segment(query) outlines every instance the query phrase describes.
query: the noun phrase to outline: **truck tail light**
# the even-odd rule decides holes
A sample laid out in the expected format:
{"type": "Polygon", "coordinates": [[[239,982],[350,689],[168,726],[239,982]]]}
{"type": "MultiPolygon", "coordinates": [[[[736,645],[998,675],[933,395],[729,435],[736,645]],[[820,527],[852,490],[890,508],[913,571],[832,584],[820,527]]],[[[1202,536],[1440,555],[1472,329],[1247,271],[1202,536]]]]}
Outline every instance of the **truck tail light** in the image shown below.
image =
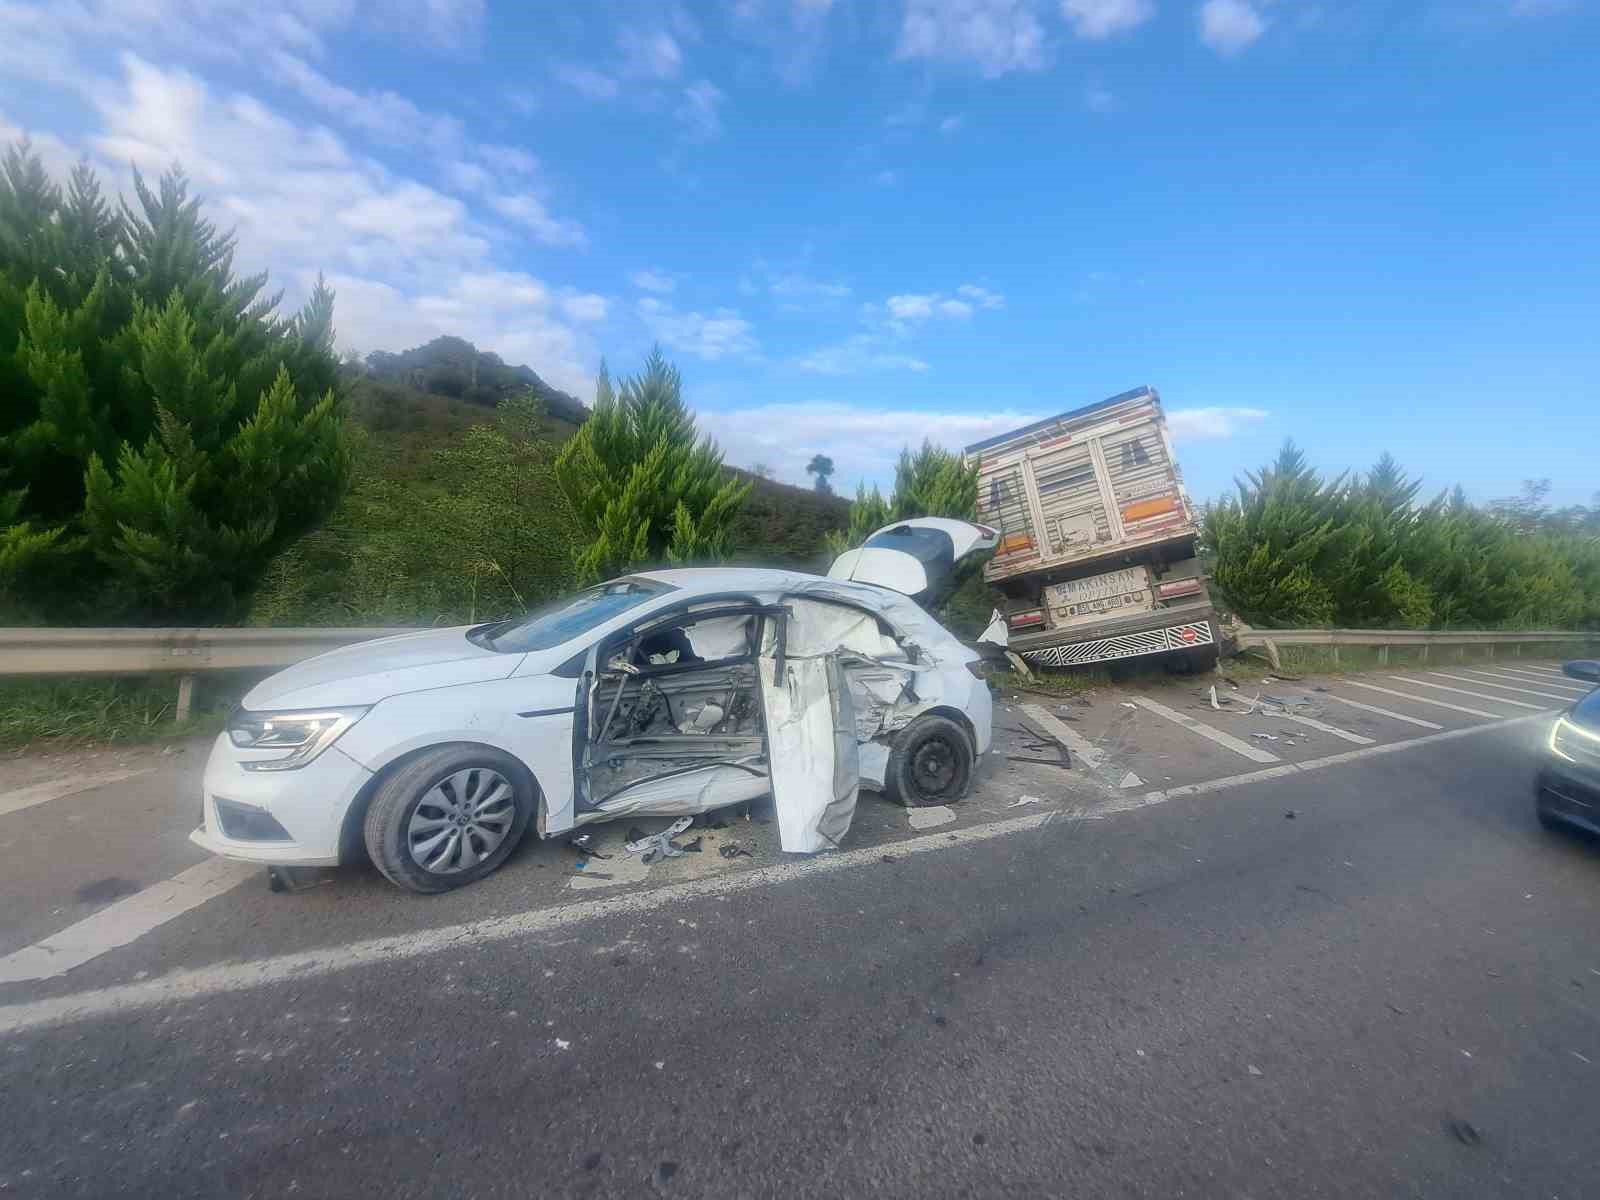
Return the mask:
{"type": "Polygon", "coordinates": [[[1008,614],[1006,619],[1009,628],[1024,628],[1042,625],[1044,621],[1044,613],[1040,610],[1032,610],[1027,612],[1008,614]]]}
{"type": "Polygon", "coordinates": [[[1178,499],[1172,497],[1162,497],[1131,504],[1121,510],[1122,520],[1129,522],[1136,522],[1163,514],[1177,512],[1179,505],[1178,499]]]}
{"type": "Polygon", "coordinates": [[[1157,595],[1162,599],[1170,599],[1196,595],[1202,591],[1203,587],[1202,581],[1197,578],[1189,578],[1159,584],[1157,588],[1157,595]]]}

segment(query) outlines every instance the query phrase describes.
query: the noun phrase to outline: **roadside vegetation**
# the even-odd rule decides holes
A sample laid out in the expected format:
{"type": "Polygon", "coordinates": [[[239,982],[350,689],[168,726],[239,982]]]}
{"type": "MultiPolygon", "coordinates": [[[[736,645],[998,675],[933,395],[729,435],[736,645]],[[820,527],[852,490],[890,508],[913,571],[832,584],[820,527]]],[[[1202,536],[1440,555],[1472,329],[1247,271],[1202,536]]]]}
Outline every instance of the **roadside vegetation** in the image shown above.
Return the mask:
{"type": "Polygon", "coordinates": [[[1323,479],[1291,441],[1273,462],[1239,480],[1236,494],[1209,507],[1203,527],[1213,587],[1220,600],[1253,625],[1265,627],[1448,629],[1600,629],[1600,494],[1594,506],[1554,510],[1544,503],[1549,481],[1530,481],[1520,497],[1483,508],[1470,505],[1459,488],[1419,504],[1422,481],[1411,477],[1386,453],[1367,475],[1323,479]]]}

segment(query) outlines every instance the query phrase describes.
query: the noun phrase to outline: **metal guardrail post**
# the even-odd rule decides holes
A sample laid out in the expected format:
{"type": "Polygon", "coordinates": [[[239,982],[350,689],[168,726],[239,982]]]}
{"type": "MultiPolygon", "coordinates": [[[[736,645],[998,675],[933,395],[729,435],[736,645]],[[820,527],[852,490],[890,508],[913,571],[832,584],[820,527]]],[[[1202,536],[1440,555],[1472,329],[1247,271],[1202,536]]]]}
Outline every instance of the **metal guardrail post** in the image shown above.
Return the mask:
{"type": "Polygon", "coordinates": [[[1388,666],[1389,662],[1389,648],[1387,644],[1378,647],[1378,658],[1380,665],[1388,666]]]}
{"type": "Polygon", "coordinates": [[[173,722],[181,724],[189,719],[191,709],[193,689],[195,678],[194,674],[184,674],[179,677],[177,698],[173,722]]]}

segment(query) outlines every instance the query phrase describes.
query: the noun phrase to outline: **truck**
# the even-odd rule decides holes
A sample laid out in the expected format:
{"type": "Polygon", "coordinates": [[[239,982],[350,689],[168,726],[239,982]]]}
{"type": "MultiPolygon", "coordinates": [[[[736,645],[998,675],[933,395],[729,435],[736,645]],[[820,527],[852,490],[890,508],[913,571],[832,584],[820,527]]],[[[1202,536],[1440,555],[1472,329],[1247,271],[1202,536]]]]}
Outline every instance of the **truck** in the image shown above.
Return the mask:
{"type": "Polygon", "coordinates": [[[1005,596],[1002,609],[1008,648],[1035,666],[1069,667],[1141,658],[1160,659],[1180,670],[1207,670],[1217,662],[1219,632],[1197,551],[1199,523],[1175,457],[1159,393],[1147,385],[970,445],[964,453],[979,471],[978,520],[998,531],[995,553],[984,567],[984,578],[1005,596]]]}

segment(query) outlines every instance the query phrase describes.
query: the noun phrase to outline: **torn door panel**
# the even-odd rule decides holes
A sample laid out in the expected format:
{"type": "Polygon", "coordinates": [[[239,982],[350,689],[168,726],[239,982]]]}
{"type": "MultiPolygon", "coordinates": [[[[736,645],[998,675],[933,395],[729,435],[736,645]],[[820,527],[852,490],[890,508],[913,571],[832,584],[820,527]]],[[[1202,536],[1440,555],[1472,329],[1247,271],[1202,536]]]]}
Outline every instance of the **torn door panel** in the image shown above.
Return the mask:
{"type": "Polygon", "coordinates": [[[662,815],[697,815],[759,798],[772,790],[764,759],[758,757],[747,761],[717,761],[661,771],[666,764],[658,760],[646,765],[657,767],[657,773],[645,776],[600,803],[596,811],[586,816],[586,820],[610,819],[639,814],[662,815]]]}
{"type": "Polygon", "coordinates": [[[762,692],[767,724],[772,796],[783,850],[808,853],[837,847],[853,818],[859,787],[858,747],[850,689],[846,685],[837,654],[801,657],[779,651],[761,659],[762,692]]]}

